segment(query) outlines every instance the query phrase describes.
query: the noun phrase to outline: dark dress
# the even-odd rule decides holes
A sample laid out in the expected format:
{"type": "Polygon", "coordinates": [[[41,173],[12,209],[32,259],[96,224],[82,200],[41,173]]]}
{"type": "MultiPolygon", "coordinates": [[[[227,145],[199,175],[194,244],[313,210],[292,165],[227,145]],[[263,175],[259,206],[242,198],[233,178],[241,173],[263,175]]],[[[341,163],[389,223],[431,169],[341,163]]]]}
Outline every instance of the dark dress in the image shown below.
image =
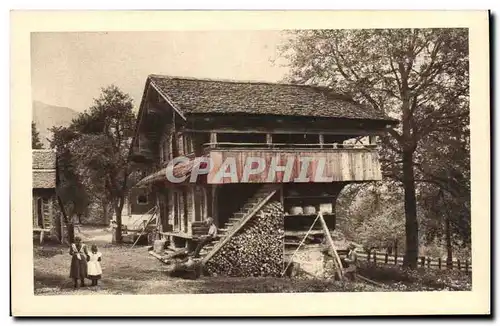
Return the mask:
{"type": "Polygon", "coordinates": [[[76,252],[73,248],[73,243],[70,248],[70,255],[72,255],[70,270],[70,278],[75,279],[79,279],[84,280],[87,276],[87,249],[84,243],[79,245],[74,244],[77,250],[76,252]],[[78,252],[80,255],[80,260],[78,257],[78,252]]]}

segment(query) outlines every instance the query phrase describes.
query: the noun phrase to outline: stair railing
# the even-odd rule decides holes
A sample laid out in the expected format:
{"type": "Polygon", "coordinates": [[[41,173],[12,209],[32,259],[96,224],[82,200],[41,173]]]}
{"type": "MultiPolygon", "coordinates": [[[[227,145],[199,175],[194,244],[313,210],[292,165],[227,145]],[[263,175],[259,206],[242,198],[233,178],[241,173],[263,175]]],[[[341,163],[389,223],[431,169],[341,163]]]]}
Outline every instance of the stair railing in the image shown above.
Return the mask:
{"type": "Polygon", "coordinates": [[[263,199],[248,212],[247,212],[246,216],[241,219],[240,222],[232,227],[225,236],[224,238],[220,239],[208,254],[202,259],[202,263],[204,264],[211,258],[231,239],[250,219],[261,209],[264,204],[268,202],[271,197],[276,193],[277,189],[272,189],[263,199]]]}

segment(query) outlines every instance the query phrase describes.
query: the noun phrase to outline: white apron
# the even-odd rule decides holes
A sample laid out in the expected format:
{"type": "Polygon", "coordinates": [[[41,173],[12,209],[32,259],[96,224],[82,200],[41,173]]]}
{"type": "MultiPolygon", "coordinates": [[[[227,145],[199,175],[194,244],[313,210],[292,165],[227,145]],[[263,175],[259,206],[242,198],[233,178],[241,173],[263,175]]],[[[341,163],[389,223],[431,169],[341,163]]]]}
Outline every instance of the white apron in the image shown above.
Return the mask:
{"type": "Polygon", "coordinates": [[[90,276],[94,276],[103,274],[102,273],[101,265],[97,258],[103,257],[101,256],[103,255],[99,252],[96,253],[88,252],[89,260],[87,264],[87,270],[88,268],[87,274],[90,276]]]}

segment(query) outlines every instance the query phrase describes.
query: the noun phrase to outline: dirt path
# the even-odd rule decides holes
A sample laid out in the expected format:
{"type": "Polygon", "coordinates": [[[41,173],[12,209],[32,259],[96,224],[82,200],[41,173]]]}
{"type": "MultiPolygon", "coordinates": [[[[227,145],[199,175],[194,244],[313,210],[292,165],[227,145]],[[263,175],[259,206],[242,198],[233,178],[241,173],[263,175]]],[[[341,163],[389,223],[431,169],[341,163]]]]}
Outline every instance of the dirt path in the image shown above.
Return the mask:
{"type": "Polygon", "coordinates": [[[104,245],[112,243],[112,234],[109,228],[104,227],[106,226],[94,227],[87,227],[83,226],[85,227],[81,227],[81,232],[75,229],[75,236],[81,237],[83,242],[89,244],[104,245]]]}
{"type": "Polygon", "coordinates": [[[132,249],[130,244],[118,245],[111,244],[111,233],[103,227],[97,228],[90,228],[86,227],[79,235],[87,245],[95,243],[103,254],[102,268],[103,272],[103,278],[99,286],[95,288],[86,287],[75,290],[69,275],[69,268],[71,259],[67,246],[59,245],[49,245],[35,246],[34,253],[35,295],[53,295],[72,294],[76,295],[119,294],[158,294],[181,293],[254,293],[277,292],[322,292],[345,291],[374,291],[378,289],[359,283],[347,283],[343,284],[326,280],[301,280],[282,278],[245,278],[203,277],[197,280],[186,280],[167,276],[164,270],[164,265],[148,254],[147,247],[137,246],[132,249]]]}

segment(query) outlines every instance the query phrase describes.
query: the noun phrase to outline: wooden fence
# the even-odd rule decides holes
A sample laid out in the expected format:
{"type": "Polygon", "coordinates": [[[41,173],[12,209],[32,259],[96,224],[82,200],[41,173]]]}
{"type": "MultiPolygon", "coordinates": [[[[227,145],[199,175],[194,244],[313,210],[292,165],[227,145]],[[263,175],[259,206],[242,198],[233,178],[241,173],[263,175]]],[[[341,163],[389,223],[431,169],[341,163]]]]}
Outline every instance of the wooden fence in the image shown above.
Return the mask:
{"type": "MultiPolygon", "coordinates": [[[[454,269],[467,272],[468,273],[472,271],[472,266],[470,260],[462,260],[454,258],[450,266],[447,265],[446,259],[438,258],[427,257],[421,256],[418,260],[418,266],[425,268],[432,268],[441,270],[450,269],[454,269]]],[[[381,253],[373,252],[369,254],[360,252],[358,252],[358,259],[375,263],[375,264],[396,265],[403,265],[403,256],[398,256],[390,255],[386,253],[381,253]]],[[[347,254],[347,250],[338,250],[339,254],[343,257],[347,254]]]]}

